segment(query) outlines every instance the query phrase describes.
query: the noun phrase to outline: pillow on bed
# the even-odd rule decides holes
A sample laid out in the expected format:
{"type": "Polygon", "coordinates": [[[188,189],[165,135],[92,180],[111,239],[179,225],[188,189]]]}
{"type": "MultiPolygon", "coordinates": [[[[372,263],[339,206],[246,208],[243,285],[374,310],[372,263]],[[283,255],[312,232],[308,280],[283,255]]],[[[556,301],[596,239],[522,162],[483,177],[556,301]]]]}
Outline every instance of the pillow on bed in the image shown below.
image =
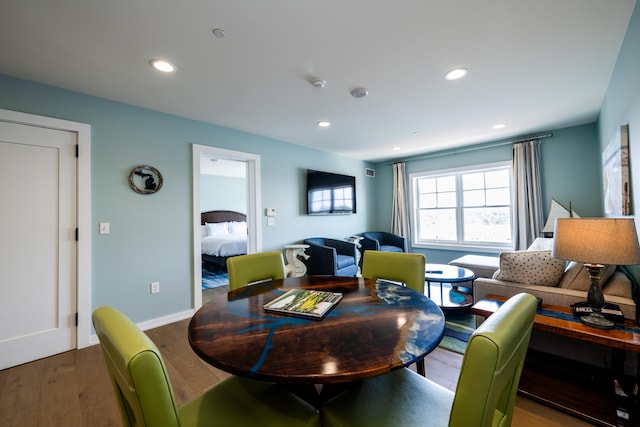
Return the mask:
{"type": "Polygon", "coordinates": [[[229,233],[229,229],[227,221],[222,223],[206,223],[207,231],[209,236],[215,236],[228,235],[229,233]]]}
{"type": "Polygon", "coordinates": [[[205,225],[201,225],[201,237],[206,237],[208,235],[207,226],[205,225]]]}
{"type": "Polygon", "coordinates": [[[236,235],[246,235],[247,233],[247,223],[245,222],[229,222],[229,234],[236,235]]]}

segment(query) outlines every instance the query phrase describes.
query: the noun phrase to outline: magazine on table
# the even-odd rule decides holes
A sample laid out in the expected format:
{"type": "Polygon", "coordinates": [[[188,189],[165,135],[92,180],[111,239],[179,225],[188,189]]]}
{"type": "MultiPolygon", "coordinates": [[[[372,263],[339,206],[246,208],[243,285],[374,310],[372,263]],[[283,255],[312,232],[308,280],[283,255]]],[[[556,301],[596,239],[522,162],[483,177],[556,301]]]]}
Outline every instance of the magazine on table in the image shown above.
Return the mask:
{"type": "Polygon", "coordinates": [[[341,293],[330,292],[326,291],[301,289],[292,289],[263,306],[265,310],[280,313],[315,318],[322,318],[339,302],[342,297],[341,293]]]}

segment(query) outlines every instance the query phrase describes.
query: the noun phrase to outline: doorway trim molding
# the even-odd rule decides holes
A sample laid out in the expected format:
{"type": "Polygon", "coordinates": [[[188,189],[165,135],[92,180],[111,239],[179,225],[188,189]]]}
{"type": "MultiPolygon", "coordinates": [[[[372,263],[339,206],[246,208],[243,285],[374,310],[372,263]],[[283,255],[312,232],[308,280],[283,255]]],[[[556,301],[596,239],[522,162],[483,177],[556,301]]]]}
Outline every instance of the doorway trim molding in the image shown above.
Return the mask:
{"type": "Polygon", "coordinates": [[[78,238],[76,249],[76,259],[77,291],[76,310],[78,317],[76,332],[76,347],[80,349],[91,345],[91,314],[92,310],[91,301],[91,239],[92,235],[91,220],[91,125],[27,113],[18,112],[4,109],[0,109],[0,120],[20,124],[54,129],[76,133],[78,147],[77,170],[77,191],[76,195],[78,238]]]}
{"type": "Polygon", "coordinates": [[[200,220],[200,159],[202,155],[229,160],[241,161],[247,163],[247,216],[248,234],[247,249],[249,254],[262,251],[262,232],[260,212],[261,212],[260,155],[210,146],[193,144],[192,148],[193,192],[193,268],[194,272],[193,295],[192,303],[195,311],[202,306],[202,266],[200,220]]]}

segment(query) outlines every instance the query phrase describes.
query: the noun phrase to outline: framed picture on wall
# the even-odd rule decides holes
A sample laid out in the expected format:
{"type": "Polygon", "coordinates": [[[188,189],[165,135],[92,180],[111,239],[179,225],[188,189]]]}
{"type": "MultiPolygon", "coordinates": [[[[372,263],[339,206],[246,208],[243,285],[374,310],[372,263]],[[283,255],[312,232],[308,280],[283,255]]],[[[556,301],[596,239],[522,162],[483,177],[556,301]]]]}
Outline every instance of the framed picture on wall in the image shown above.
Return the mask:
{"type": "Polygon", "coordinates": [[[631,215],[630,196],[629,150],[629,132],[628,125],[622,125],[616,132],[602,154],[603,168],[604,198],[604,212],[608,216],[631,215]]]}

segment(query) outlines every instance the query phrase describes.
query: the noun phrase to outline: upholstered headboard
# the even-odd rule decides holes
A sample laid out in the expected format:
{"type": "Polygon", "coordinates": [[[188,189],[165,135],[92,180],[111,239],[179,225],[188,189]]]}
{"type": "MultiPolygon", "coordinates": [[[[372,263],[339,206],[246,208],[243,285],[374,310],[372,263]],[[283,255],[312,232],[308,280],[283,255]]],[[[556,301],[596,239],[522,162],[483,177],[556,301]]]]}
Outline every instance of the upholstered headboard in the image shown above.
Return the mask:
{"type": "Polygon", "coordinates": [[[246,221],[246,214],[234,211],[224,210],[214,210],[214,211],[201,212],[201,225],[208,223],[233,222],[231,221],[240,222],[246,221]]]}

